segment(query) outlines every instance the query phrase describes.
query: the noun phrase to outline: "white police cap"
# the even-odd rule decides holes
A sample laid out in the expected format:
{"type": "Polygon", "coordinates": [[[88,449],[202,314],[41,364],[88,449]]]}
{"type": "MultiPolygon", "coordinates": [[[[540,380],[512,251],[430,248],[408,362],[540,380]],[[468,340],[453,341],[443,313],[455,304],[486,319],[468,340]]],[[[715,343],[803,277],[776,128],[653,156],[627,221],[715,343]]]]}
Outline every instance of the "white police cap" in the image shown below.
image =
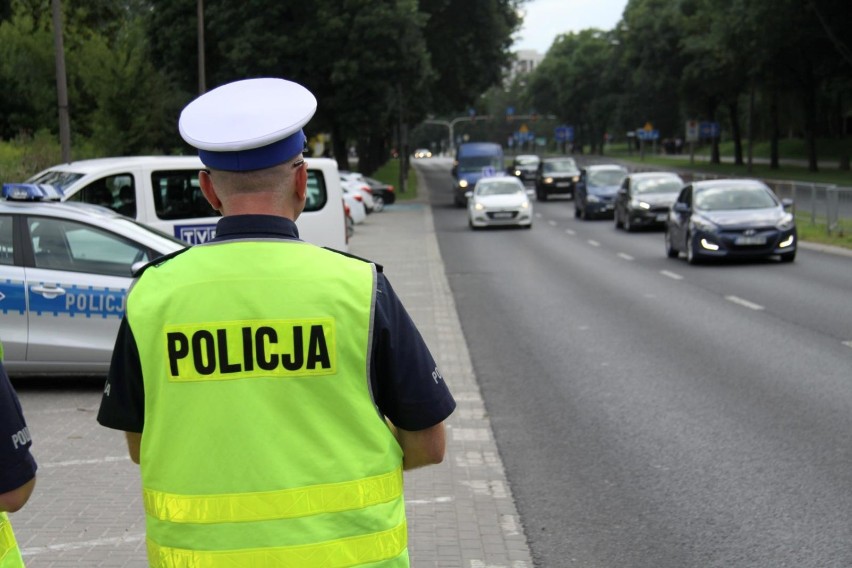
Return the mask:
{"type": "Polygon", "coordinates": [[[258,78],[238,81],[223,85],[196,98],[183,109],[179,121],[179,131],[185,141],[199,150],[200,159],[207,167],[230,171],[249,171],[267,168],[287,161],[304,151],[306,138],[302,128],[315,113],[317,102],[313,94],[304,87],[294,82],[276,78],[258,78]]]}

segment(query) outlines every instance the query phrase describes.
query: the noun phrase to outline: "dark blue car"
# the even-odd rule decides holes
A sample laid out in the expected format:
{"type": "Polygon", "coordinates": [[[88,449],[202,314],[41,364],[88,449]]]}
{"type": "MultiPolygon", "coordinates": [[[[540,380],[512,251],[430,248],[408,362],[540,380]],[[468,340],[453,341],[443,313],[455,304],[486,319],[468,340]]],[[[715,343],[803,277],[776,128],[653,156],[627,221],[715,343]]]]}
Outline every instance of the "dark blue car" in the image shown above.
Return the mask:
{"type": "Polygon", "coordinates": [[[685,252],[690,265],[710,258],[749,258],[778,256],[782,261],[791,262],[795,259],[797,247],[797,234],[794,216],[790,211],[793,203],[790,199],[779,200],[769,187],[757,180],[739,179],[698,181],[684,187],[670,210],[666,226],[665,247],[668,258],[677,258],[681,252],[685,252]]]}
{"type": "Polygon", "coordinates": [[[614,164],[606,165],[592,165],[582,170],[580,179],[576,186],[574,199],[575,217],[585,220],[595,218],[613,218],[615,199],[619,188],[623,180],[628,174],[627,169],[622,166],[614,164]]]}

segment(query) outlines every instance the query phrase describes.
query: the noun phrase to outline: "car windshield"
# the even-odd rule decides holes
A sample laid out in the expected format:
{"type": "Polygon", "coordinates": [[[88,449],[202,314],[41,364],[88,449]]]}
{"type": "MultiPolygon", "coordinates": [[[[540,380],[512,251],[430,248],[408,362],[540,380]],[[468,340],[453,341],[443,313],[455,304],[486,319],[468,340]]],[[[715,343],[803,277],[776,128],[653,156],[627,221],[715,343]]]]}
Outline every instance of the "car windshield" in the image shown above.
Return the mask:
{"type": "Polygon", "coordinates": [[[52,185],[58,189],[63,190],[79,179],[83,177],[84,174],[74,172],[60,171],[48,171],[36,177],[33,177],[26,181],[29,183],[44,184],[52,185]]]}
{"type": "Polygon", "coordinates": [[[553,172],[572,171],[577,170],[576,162],[570,158],[565,158],[565,159],[549,161],[544,163],[543,167],[543,171],[548,173],[553,172]]]}
{"type": "Polygon", "coordinates": [[[638,180],[634,187],[636,194],[667,193],[678,193],[684,184],[680,180],[667,178],[656,178],[652,179],[638,180]]]}
{"type": "Polygon", "coordinates": [[[484,169],[491,168],[495,171],[502,171],[505,167],[500,157],[488,156],[472,156],[461,159],[458,167],[460,172],[480,172],[484,169]]]}
{"type": "Polygon", "coordinates": [[[539,159],[537,157],[527,156],[520,156],[515,159],[515,165],[531,166],[535,166],[539,163],[539,159]]]}
{"type": "Polygon", "coordinates": [[[618,170],[594,170],[589,172],[588,176],[589,184],[597,186],[611,186],[620,184],[626,175],[625,172],[618,170]]]}
{"type": "Polygon", "coordinates": [[[769,190],[758,187],[747,188],[727,187],[721,188],[706,188],[697,192],[694,197],[694,205],[695,209],[706,211],[716,211],[759,209],[771,208],[777,206],[777,202],[769,190]]]}
{"type": "Polygon", "coordinates": [[[477,187],[475,192],[477,196],[492,195],[508,195],[522,192],[525,190],[516,183],[508,181],[496,181],[494,182],[480,183],[477,187]]]}

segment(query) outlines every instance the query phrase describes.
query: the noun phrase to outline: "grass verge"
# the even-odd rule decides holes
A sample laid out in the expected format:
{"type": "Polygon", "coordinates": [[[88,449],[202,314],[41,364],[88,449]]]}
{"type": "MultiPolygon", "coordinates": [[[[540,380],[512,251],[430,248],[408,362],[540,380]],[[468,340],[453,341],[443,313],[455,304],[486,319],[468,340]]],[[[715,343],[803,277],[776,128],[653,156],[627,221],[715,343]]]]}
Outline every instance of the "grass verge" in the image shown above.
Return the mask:
{"type": "Polygon", "coordinates": [[[412,166],[409,167],[407,179],[407,185],[404,192],[399,186],[400,176],[400,159],[391,159],[378,169],[371,177],[394,186],[397,201],[406,201],[416,199],[418,190],[416,175],[412,166]]]}

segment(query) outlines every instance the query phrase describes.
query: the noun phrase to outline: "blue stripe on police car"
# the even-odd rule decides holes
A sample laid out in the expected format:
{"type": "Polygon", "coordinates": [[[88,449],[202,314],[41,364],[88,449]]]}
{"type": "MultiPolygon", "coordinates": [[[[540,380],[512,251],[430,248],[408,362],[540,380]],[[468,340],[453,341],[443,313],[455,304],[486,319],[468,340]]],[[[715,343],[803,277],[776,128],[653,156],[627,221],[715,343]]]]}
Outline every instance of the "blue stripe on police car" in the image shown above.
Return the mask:
{"type": "Polygon", "coordinates": [[[62,314],[72,317],[80,316],[88,318],[95,317],[107,318],[113,316],[120,319],[124,314],[127,289],[112,289],[89,286],[79,287],[75,285],[63,286],[64,294],[47,294],[35,292],[30,293],[30,312],[39,315],[50,315],[57,317],[62,314]]]}
{"type": "Polygon", "coordinates": [[[0,312],[7,314],[10,312],[16,312],[22,315],[26,312],[26,303],[24,282],[6,279],[0,281],[0,312]]]}

